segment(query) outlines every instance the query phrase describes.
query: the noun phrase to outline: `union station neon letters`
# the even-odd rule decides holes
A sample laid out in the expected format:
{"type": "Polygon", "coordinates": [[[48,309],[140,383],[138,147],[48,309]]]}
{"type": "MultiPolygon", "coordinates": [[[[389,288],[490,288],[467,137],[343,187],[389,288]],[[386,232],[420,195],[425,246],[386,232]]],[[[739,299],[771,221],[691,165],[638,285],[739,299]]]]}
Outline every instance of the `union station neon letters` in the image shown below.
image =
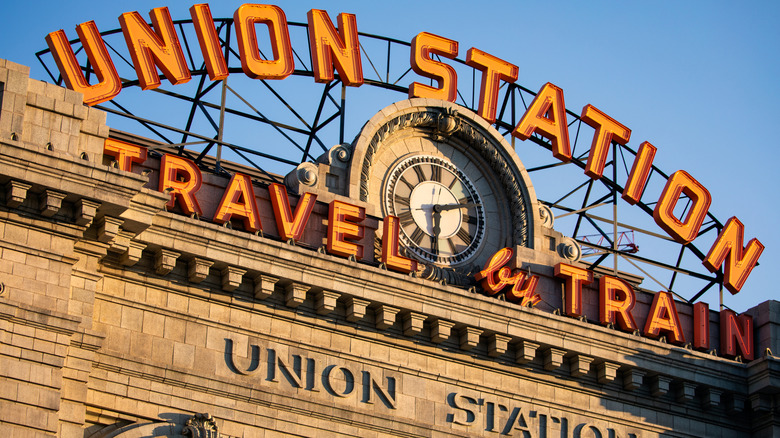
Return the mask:
{"type": "MultiPolygon", "coordinates": [[[[168,9],[163,7],[150,10],[151,26],[136,12],[126,12],[118,18],[142,90],[155,89],[161,84],[158,68],[172,85],[185,83],[192,78],[168,9]]],[[[294,73],[295,65],[285,13],[275,5],[243,4],[233,14],[243,72],[250,78],[281,80],[294,73]],[[260,32],[273,50],[273,59],[263,59],[258,50],[258,24],[263,24],[267,32],[260,32]]],[[[312,9],[307,15],[309,41],[314,81],[325,83],[334,80],[334,69],[345,86],[358,87],[364,83],[355,14],[339,13],[335,26],[325,10],[312,9]]],[[[80,25],[75,29],[99,81],[89,85],[63,30],[50,33],[45,39],[68,87],[84,94],[84,102],[90,106],[112,99],[121,92],[121,82],[113,62],[93,20],[80,25]]],[[[712,200],[709,191],[685,170],[671,174],[652,212],[655,222],[678,243],[691,243],[698,235],[712,200]],[[692,202],[683,219],[673,213],[683,194],[692,202]]],[[[436,87],[413,81],[409,87],[409,96],[433,98],[456,102],[458,76],[454,68],[439,59],[453,59],[459,54],[459,42],[423,31],[411,40],[410,66],[418,75],[436,81],[436,87]]],[[[552,83],[544,84],[511,134],[523,141],[536,134],[551,142],[553,156],[564,163],[572,160],[563,90],[552,83]]],[[[765,247],[754,237],[744,246],[744,225],[735,217],[730,217],[702,263],[712,273],[724,266],[724,285],[733,295],[739,292],[765,247]]],[[[494,123],[501,81],[512,83],[518,79],[518,67],[472,46],[466,53],[466,64],[482,73],[478,115],[494,123]]],[[[166,154],[161,161],[159,191],[170,190],[170,207],[177,203],[185,214],[202,214],[196,194],[203,180],[199,170],[190,160],[166,154]]],[[[591,104],[583,106],[580,118],[595,130],[584,173],[594,179],[601,179],[611,143],[628,144],[632,131],[591,104]]],[[[363,258],[363,247],[353,241],[363,237],[364,208],[333,200],[329,205],[327,251],[335,256],[363,258]]],[[[212,220],[220,224],[239,218],[246,231],[262,231],[250,177],[237,173],[231,178],[212,220]]],[[[599,280],[599,321],[627,331],[639,330],[631,312],[635,299],[632,287],[616,277],[604,276],[599,280]]],[[[210,80],[224,80],[229,74],[208,4],[198,4],[189,8],[210,80]]],[[[269,189],[274,217],[283,239],[299,239],[313,208],[317,196],[304,193],[292,212],[284,185],[272,184],[269,189]]],[[[511,294],[520,305],[534,305],[539,299],[534,293],[534,278],[511,276],[501,260],[512,254],[498,253],[478,276],[489,295],[511,284],[511,294]]],[[[671,293],[657,292],[642,332],[649,337],[666,336],[672,343],[685,343],[671,293]]],[[[752,359],[752,326],[748,318],[721,311],[721,354],[752,359]]],[[[631,205],[639,202],[649,176],[657,148],[646,141],[640,145],[621,196],[631,205]]],[[[565,282],[565,314],[576,317],[582,315],[581,287],[593,281],[592,272],[573,266],[558,263],[554,273],[565,282]]],[[[391,216],[383,220],[384,236],[381,261],[390,269],[409,273],[417,268],[414,261],[400,255],[398,245],[398,219],[391,216]]],[[[146,148],[108,139],[104,152],[115,157],[121,169],[130,171],[132,164],[146,161],[146,148]]],[[[709,348],[707,305],[699,303],[694,314],[694,347],[709,348]]]]}

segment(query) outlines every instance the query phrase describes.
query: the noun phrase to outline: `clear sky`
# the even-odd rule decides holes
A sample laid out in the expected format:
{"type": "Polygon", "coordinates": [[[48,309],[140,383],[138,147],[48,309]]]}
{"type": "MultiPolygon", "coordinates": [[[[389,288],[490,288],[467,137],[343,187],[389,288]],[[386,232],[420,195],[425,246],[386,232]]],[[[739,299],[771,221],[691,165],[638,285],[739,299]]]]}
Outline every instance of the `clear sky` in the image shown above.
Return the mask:
{"type": "MultiPolygon", "coordinates": [[[[289,21],[305,22],[308,9],[326,9],[333,17],[341,11],[356,14],[359,31],[410,41],[419,32],[426,31],[459,41],[462,58],[469,47],[476,47],[520,66],[518,83],[535,91],[548,81],[564,89],[567,106],[577,114],[585,104],[593,104],[633,130],[630,147],[647,140],[659,148],[655,164],[668,174],[680,169],[688,171],[712,193],[713,201],[710,211],[723,222],[735,215],[745,224],[746,240],[756,236],[767,248],[739,296],[725,298],[725,303],[739,312],[778,295],[773,273],[780,261],[780,241],[776,228],[779,196],[773,185],[780,156],[776,128],[780,119],[780,58],[777,51],[780,46],[780,3],[771,1],[741,2],[709,1],[670,2],[543,1],[473,1],[427,2],[399,0],[385,2],[308,0],[274,3],[283,8],[289,21]]],[[[152,7],[168,6],[174,19],[187,19],[192,2],[176,1],[93,2],[89,1],[32,1],[4,4],[4,23],[0,30],[0,57],[31,66],[33,78],[48,79],[33,53],[46,48],[45,34],[63,28],[70,38],[75,38],[75,25],[93,19],[101,31],[118,28],[118,15],[135,9],[145,16],[152,7]]],[[[210,3],[214,17],[230,17],[241,2],[223,1],[210,3]]],[[[706,295],[713,309],[717,304],[717,295],[706,295]]],[[[533,147],[520,142],[517,149],[522,160],[521,147],[533,147]]],[[[674,263],[675,254],[669,254],[668,263],[674,263]]],[[[536,187],[542,198],[543,187],[536,187]]],[[[620,209],[631,209],[623,202],[620,209]]]]}

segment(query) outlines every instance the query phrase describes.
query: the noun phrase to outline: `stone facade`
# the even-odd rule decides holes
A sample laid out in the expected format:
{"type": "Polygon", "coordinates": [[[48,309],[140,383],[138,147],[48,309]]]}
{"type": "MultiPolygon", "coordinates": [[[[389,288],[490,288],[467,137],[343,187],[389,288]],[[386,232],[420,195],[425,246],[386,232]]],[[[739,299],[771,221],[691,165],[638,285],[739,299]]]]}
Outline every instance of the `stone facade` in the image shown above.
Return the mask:
{"type": "MultiPolygon", "coordinates": [[[[271,211],[262,212],[263,236],[164,209],[168,196],[153,189],[155,157],[132,173],[116,169],[102,151],[109,132],[103,112],[82,106],[80,94],[29,78],[26,67],[0,60],[0,185],[5,188],[0,200],[0,430],[7,437],[106,437],[441,436],[622,437],[780,436],[779,361],[771,353],[780,351],[780,303],[771,300],[752,309],[758,355],[748,364],[556,314],[561,305],[560,282],[551,275],[551,262],[562,259],[544,238],[564,240],[541,215],[534,222],[531,243],[519,250],[545,286],[545,308],[523,307],[441,282],[385,270],[372,258],[351,260],[326,254],[321,248],[330,198],[359,203],[359,188],[339,148],[288,180],[288,186],[321,194],[302,243],[279,241],[271,211]],[[307,169],[323,183],[306,185],[307,169]]],[[[227,179],[204,174],[204,198],[215,204],[227,179]]],[[[381,219],[374,210],[364,222],[368,231],[361,242],[371,249],[381,219]]],[[[592,316],[598,295],[588,289],[583,307],[592,316]]],[[[651,295],[638,292],[638,309],[648,308],[651,295]]],[[[680,304],[681,319],[688,328],[692,309],[680,304]]],[[[258,199],[269,200],[263,184],[256,188],[258,199]]],[[[395,113],[413,107],[414,103],[398,103],[395,113]]],[[[717,332],[717,314],[711,313],[711,324],[717,332]]],[[[381,125],[388,112],[371,122],[381,125]]],[[[125,140],[145,141],[116,133],[125,140]]]]}

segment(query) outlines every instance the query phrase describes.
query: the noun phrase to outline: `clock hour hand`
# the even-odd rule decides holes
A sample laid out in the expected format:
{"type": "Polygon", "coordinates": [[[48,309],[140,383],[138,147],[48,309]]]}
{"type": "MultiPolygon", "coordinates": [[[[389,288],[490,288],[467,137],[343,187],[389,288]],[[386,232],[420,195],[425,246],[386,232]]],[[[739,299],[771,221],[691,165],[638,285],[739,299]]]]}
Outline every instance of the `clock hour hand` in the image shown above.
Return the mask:
{"type": "Polygon", "coordinates": [[[433,234],[432,239],[432,245],[431,249],[434,254],[438,255],[439,250],[438,247],[438,243],[439,235],[441,231],[441,212],[436,210],[434,205],[432,213],[432,230],[433,234]]]}
{"type": "Polygon", "coordinates": [[[439,212],[453,210],[463,208],[479,207],[481,204],[471,203],[463,204],[434,205],[433,208],[434,212],[439,212]]]}

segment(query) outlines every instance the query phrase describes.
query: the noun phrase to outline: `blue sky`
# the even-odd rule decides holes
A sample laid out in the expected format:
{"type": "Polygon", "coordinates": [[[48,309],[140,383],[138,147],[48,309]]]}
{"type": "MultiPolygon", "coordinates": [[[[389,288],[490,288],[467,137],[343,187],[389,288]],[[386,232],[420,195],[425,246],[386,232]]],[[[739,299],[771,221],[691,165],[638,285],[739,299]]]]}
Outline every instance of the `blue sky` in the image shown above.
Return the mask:
{"type": "MultiPolygon", "coordinates": [[[[633,130],[630,147],[647,140],[659,148],[655,164],[669,174],[681,168],[689,172],[711,192],[713,201],[710,211],[723,222],[735,215],[745,224],[746,238],[757,237],[767,248],[739,296],[725,296],[725,303],[739,312],[776,296],[774,269],[780,262],[780,239],[776,230],[779,197],[774,187],[778,157],[778,137],[774,129],[780,119],[780,58],[777,51],[780,40],[780,3],[767,1],[746,3],[714,1],[668,2],[528,2],[524,1],[490,2],[426,2],[397,0],[392,2],[322,1],[275,2],[284,10],[290,22],[305,22],[309,8],[325,9],[333,16],[342,11],[356,14],[359,31],[410,41],[419,32],[426,31],[459,41],[461,58],[470,47],[476,47],[520,66],[519,84],[536,91],[547,81],[563,88],[568,109],[578,113],[585,104],[593,104],[633,130]]],[[[188,19],[191,2],[135,2],[28,1],[3,6],[6,21],[0,29],[0,57],[31,66],[33,78],[47,79],[33,53],[46,47],[44,38],[47,33],[63,28],[70,38],[75,38],[75,25],[93,19],[101,31],[118,28],[118,15],[135,9],[145,16],[152,7],[168,6],[174,19],[188,19]]],[[[230,17],[241,2],[210,2],[214,17],[230,17]]],[[[717,306],[717,295],[706,295],[713,309],[717,306]]],[[[517,151],[523,160],[522,148],[534,146],[518,142],[517,151]]],[[[619,208],[628,211],[632,208],[623,202],[619,208]]],[[[675,254],[669,254],[669,262],[674,263],[675,254]]]]}

